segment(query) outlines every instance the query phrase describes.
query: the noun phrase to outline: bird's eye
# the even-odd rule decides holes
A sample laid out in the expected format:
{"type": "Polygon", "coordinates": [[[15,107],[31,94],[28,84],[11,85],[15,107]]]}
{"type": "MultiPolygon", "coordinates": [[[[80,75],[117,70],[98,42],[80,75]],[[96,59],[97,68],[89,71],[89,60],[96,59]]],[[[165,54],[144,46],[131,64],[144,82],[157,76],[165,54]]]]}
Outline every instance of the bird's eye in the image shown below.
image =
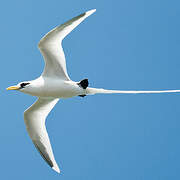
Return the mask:
{"type": "Polygon", "coordinates": [[[23,88],[27,85],[31,83],[22,83],[21,82],[20,87],[23,88]]]}

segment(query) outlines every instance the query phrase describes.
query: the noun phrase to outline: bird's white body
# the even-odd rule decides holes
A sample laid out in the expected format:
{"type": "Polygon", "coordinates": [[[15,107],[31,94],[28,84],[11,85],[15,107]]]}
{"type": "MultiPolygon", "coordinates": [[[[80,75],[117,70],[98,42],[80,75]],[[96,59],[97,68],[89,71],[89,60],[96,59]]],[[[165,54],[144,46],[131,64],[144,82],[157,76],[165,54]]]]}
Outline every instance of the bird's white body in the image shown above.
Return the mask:
{"type": "Polygon", "coordinates": [[[60,98],[68,98],[76,96],[82,96],[91,94],[102,93],[116,93],[131,94],[154,93],[161,93],[180,92],[180,90],[149,91],[127,91],[111,90],[99,89],[87,87],[88,83],[86,81],[86,85],[84,88],[79,82],[75,82],[70,79],[67,72],[66,67],[66,63],[64,53],[62,48],[61,43],[65,36],[67,35],[78,25],[86,18],[96,11],[95,10],[91,10],[76,17],[57,27],[45,35],[40,41],[38,46],[44,58],[45,63],[45,67],[43,72],[41,76],[34,80],[26,82],[20,83],[16,86],[12,86],[6,89],[11,90],[18,90],[24,93],[39,97],[38,98],[37,101],[29,108],[24,112],[24,119],[28,133],[37,149],[46,162],[57,172],[60,173],[60,170],[55,160],[53,153],[48,135],[46,130],[45,123],[46,118],[59,99],[60,98]]]}
{"type": "Polygon", "coordinates": [[[52,79],[48,77],[42,77],[42,76],[32,81],[31,82],[31,86],[28,87],[24,89],[20,90],[21,91],[25,93],[33,96],[42,97],[61,98],[68,98],[84,94],[86,94],[86,89],[81,88],[78,84],[78,82],[76,82],[69,80],[56,79],[52,79]]]}
{"type": "Polygon", "coordinates": [[[136,91],[138,90],[133,91],[129,90],[130,91],[124,90],[111,90],[96,88],[87,87],[86,89],[81,88],[78,84],[80,82],[76,82],[71,80],[64,80],[55,78],[45,77],[40,76],[40,77],[34,80],[28,82],[31,82],[31,85],[26,87],[25,89],[20,89],[21,92],[34,96],[48,98],[46,97],[55,98],[69,98],[82,95],[92,95],[100,93],[101,94],[148,94],[167,93],[173,93],[180,92],[180,90],[170,90],[150,91],[136,91]]]}

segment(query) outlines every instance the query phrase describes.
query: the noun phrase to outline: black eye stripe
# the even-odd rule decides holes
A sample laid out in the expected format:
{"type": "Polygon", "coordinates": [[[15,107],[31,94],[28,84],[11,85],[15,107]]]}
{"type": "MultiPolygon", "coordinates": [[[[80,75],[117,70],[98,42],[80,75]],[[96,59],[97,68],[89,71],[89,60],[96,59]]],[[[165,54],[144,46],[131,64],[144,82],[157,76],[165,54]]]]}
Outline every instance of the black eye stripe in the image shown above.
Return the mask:
{"type": "Polygon", "coordinates": [[[27,85],[31,83],[22,83],[21,82],[20,87],[23,88],[27,85]]]}

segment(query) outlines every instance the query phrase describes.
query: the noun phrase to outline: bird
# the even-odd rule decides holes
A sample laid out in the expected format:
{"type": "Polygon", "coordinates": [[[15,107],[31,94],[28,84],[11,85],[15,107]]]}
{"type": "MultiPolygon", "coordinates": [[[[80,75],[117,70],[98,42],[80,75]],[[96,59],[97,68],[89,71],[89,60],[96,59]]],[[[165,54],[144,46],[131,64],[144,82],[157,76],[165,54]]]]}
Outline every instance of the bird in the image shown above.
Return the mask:
{"type": "Polygon", "coordinates": [[[26,127],[28,133],[33,143],[39,152],[42,157],[47,163],[50,167],[58,173],[60,173],[59,167],[55,159],[45,124],[46,118],[50,112],[59,100],[59,99],[75,97],[75,96],[86,97],[84,96],[100,93],[108,94],[109,93],[132,94],[159,93],[169,93],[180,92],[180,90],[173,90],[151,91],[137,91],[111,90],[87,87],[89,86],[88,79],[84,79],[80,81],[76,82],[71,80],[67,73],[65,56],[63,51],[62,44],[62,40],[75,28],[83,21],[89,16],[94,13],[97,9],[92,9],[75,17],[61,25],[60,25],[53,29],[49,32],[39,41],[38,46],[41,53],[44,59],[45,63],[44,69],[40,77],[34,80],[21,82],[14,86],[7,87],[7,90],[16,90],[37,97],[36,102],[27,109],[24,113],[24,120],[26,127]]]}

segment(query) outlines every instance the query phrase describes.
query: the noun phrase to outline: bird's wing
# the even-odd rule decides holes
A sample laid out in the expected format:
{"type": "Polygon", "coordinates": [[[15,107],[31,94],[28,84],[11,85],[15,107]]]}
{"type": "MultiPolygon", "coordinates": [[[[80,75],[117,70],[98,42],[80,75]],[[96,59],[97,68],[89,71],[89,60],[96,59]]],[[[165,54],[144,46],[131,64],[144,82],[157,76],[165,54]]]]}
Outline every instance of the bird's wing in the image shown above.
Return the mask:
{"type": "Polygon", "coordinates": [[[56,77],[60,78],[64,80],[68,80],[70,79],[67,73],[65,57],[61,43],[65,36],[67,35],[77,26],[86,18],[96,11],[95,9],[86,12],[78,16],[55,28],[45,35],[40,41],[38,45],[39,49],[43,56],[45,61],[45,66],[42,76],[55,77],[56,77]]]}
{"type": "Polygon", "coordinates": [[[24,119],[28,133],[32,140],[35,146],[41,155],[48,164],[52,168],[57,172],[60,173],[59,167],[58,166],[55,160],[53,153],[48,135],[46,130],[45,123],[46,118],[49,113],[58,101],[60,99],[38,98],[38,100],[29,108],[24,112],[24,119]]]}

